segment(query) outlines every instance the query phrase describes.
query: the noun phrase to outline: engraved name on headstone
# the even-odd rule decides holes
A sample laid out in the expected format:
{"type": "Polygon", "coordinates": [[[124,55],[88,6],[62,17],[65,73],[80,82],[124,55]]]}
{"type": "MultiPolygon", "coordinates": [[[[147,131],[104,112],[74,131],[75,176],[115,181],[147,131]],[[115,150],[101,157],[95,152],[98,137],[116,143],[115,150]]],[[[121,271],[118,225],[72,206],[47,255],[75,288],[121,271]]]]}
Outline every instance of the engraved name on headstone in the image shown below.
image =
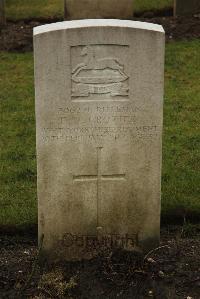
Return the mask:
{"type": "Polygon", "coordinates": [[[92,257],[105,247],[113,248],[118,247],[129,250],[140,249],[146,251],[157,246],[159,242],[160,217],[161,154],[162,134],[164,43],[164,32],[162,27],[158,25],[131,21],[113,20],[82,20],[65,22],[35,27],[34,32],[35,80],[37,147],[39,234],[39,240],[43,235],[43,253],[51,258],[71,260],[92,257]]]}

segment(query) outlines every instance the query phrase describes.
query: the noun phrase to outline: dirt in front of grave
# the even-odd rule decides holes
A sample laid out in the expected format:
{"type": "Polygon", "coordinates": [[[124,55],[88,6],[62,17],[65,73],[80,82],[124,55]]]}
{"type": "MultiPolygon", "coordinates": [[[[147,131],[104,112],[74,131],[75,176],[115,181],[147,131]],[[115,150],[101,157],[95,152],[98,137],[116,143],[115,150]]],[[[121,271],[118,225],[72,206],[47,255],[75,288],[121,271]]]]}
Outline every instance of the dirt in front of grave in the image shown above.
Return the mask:
{"type": "Polygon", "coordinates": [[[160,247],[156,250],[148,254],[145,258],[139,253],[132,253],[118,250],[114,252],[105,252],[97,257],[87,262],[78,262],[70,263],[64,262],[59,264],[38,266],[38,251],[36,238],[28,236],[16,236],[0,235],[0,298],[5,299],[30,298],[34,299],[51,298],[68,298],[72,299],[79,298],[93,299],[97,298],[102,299],[120,298],[127,299],[131,298],[140,299],[146,298],[169,299],[185,299],[189,298],[196,299],[200,298],[200,241],[198,229],[190,233],[190,237],[186,236],[181,227],[170,227],[162,230],[160,247]]]}
{"type": "MultiPolygon", "coordinates": [[[[48,23],[59,21],[60,20],[46,19],[40,19],[38,20],[27,20],[15,22],[10,22],[8,21],[6,26],[0,30],[0,51],[22,52],[31,51],[33,50],[33,27],[39,26],[48,23]]],[[[175,17],[154,17],[156,16],[151,17],[151,13],[146,13],[139,18],[135,17],[134,20],[153,23],[159,24],[163,26],[165,30],[166,34],[166,41],[186,39],[200,38],[200,14],[192,16],[173,18],[175,17]]]]}

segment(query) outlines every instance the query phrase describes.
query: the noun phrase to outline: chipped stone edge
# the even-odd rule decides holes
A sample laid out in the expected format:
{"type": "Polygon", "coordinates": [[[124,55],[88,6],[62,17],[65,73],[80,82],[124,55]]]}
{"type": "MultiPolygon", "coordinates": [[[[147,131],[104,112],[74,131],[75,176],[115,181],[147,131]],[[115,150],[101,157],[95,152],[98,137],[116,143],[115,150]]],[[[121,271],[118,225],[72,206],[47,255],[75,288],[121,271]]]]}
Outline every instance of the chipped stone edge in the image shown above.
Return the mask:
{"type": "Polygon", "coordinates": [[[112,19],[90,19],[84,20],[86,19],[82,20],[66,21],[44,25],[38,26],[33,28],[33,35],[35,36],[44,33],[61,30],[74,29],[82,28],[99,27],[112,27],[129,28],[145,30],[153,31],[162,33],[164,34],[165,32],[162,26],[157,24],[150,23],[137,21],[126,20],[112,19]]]}

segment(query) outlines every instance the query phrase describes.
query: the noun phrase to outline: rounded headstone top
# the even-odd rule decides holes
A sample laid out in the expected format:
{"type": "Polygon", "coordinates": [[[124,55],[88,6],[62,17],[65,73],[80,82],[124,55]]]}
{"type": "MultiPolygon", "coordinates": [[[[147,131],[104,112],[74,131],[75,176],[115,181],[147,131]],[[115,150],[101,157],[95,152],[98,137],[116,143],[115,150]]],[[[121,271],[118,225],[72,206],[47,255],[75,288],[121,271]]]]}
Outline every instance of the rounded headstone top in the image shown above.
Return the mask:
{"type": "Polygon", "coordinates": [[[146,30],[160,32],[160,33],[164,33],[164,28],[160,25],[151,23],[135,21],[128,20],[110,19],[86,19],[82,20],[68,21],[54,23],[35,27],[33,32],[34,36],[44,33],[54,31],[72,29],[84,28],[95,27],[113,27],[130,28],[146,30]]]}

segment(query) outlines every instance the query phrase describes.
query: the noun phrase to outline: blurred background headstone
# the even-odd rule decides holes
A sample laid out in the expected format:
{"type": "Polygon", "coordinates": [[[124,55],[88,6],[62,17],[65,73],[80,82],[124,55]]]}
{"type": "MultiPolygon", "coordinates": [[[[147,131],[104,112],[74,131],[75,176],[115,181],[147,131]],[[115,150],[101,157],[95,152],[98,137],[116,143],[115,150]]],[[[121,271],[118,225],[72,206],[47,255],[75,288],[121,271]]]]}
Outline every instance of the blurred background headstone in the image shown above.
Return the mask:
{"type": "Polygon", "coordinates": [[[134,0],[64,0],[64,19],[67,20],[85,19],[96,18],[110,18],[127,19],[131,19],[133,16],[133,4],[134,0]]]}
{"type": "Polygon", "coordinates": [[[4,0],[0,0],[0,27],[4,26],[6,24],[5,11],[5,1],[4,0]]]}
{"type": "Polygon", "coordinates": [[[200,0],[174,0],[174,16],[178,16],[189,15],[200,13],[200,0]]]}

